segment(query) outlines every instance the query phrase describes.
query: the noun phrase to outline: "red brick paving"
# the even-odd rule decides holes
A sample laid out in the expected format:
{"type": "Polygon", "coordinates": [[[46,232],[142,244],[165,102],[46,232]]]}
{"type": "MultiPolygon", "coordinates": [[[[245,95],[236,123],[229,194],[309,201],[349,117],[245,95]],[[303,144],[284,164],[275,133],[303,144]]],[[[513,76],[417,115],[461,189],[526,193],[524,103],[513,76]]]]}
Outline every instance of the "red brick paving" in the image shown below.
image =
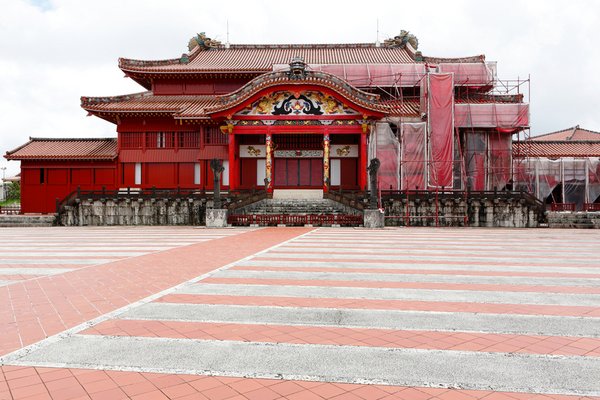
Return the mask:
{"type": "MultiPolygon", "coordinates": [[[[0,288],[0,304],[9,305],[0,309],[0,355],[27,345],[188,280],[301,234],[310,229],[277,228],[261,230],[85,268],[58,276],[43,277],[0,288]]],[[[140,400],[163,399],[210,399],[214,400],[257,399],[319,400],[328,399],[362,400],[375,399],[464,399],[600,399],[600,397],[587,397],[430,388],[295,381],[76,369],[3,366],[0,370],[0,400],[35,399],[67,400],[76,399],[129,399],[140,400]]],[[[270,341],[282,343],[336,344],[430,349],[572,355],[600,357],[600,339],[566,337],[506,335],[457,332],[407,331],[329,327],[202,323],[163,321],[108,320],[84,332],[88,334],[174,337],[223,340],[270,341]]],[[[474,312],[507,314],[600,316],[598,307],[550,306],[352,299],[319,299],[171,294],[157,300],[169,302],[375,309],[474,312]]],[[[598,293],[595,288],[514,285],[492,285],[324,281],[224,279],[208,278],[203,283],[281,284],[331,286],[346,286],[478,290],[521,291],[527,289],[541,292],[598,293]]],[[[426,271],[363,268],[351,272],[452,274],[498,276],[599,277],[595,274],[562,273],[481,271],[426,271]]],[[[291,267],[272,270],[332,271],[336,268],[295,268],[291,267]]],[[[235,269],[261,270],[261,267],[236,267],[235,269]]]]}
{"type": "Polygon", "coordinates": [[[600,399],[597,397],[588,397],[557,395],[543,395],[475,390],[461,390],[436,388],[349,384],[334,383],[204,376],[179,374],[166,374],[78,369],[5,366],[0,368],[0,400],[117,400],[121,399],[144,400],[174,399],[183,400],[312,400],[373,400],[412,400],[429,399],[449,400],[504,399],[551,400],[600,399]]]}
{"type": "Polygon", "coordinates": [[[440,350],[503,352],[535,354],[571,355],[600,357],[600,338],[591,338],[573,337],[455,332],[419,331],[415,330],[407,331],[387,329],[370,329],[304,326],[191,322],[169,321],[128,320],[108,320],[80,333],[87,334],[121,336],[180,338],[256,342],[361,346],[373,346],[391,348],[410,348],[440,350]]]}
{"type": "Polygon", "coordinates": [[[19,282],[0,288],[0,303],[4,306],[0,310],[0,356],[48,337],[193,278],[312,230],[305,228],[276,228],[256,230],[229,237],[209,241],[80,269],[60,275],[19,282]]]}

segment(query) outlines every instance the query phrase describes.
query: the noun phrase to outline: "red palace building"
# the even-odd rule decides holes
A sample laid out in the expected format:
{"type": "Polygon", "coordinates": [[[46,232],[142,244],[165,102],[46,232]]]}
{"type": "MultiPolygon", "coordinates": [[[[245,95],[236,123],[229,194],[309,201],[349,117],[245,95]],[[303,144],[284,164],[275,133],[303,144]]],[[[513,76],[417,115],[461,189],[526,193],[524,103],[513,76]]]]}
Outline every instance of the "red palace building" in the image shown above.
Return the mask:
{"type": "Polygon", "coordinates": [[[460,58],[436,58],[422,55],[415,36],[405,32],[380,44],[248,45],[221,44],[200,34],[190,40],[188,52],[177,58],[157,61],[119,59],[119,68],[145,90],[140,93],[108,97],[81,97],[82,109],[115,125],[117,139],[34,139],[5,154],[6,159],[21,161],[22,213],[53,213],[58,201],[75,191],[116,190],[126,188],[212,190],[213,178],[209,163],[216,158],[223,161],[222,187],[227,191],[263,189],[271,193],[292,189],[368,191],[367,165],[372,157],[380,158],[379,190],[501,190],[511,178],[511,135],[529,127],[529,108],[519,93],[498,94],[495,63],[486,62],[484,56],[460,58]]]}

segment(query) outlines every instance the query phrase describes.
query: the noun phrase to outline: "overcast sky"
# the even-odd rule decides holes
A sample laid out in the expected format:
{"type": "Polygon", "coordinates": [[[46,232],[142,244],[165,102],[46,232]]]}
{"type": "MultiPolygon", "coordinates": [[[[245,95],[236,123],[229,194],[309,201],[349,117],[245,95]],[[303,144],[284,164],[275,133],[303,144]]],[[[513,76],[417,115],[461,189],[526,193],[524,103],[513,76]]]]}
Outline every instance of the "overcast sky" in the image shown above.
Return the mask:
{"type": "MultiPolygon", "coordinates": [[[[456,57],[485,54],[488,61],[498,61],[499,79],[516,79],[531,76],[531,131],[533,135],[557,130],[579,124],[588,129],[600,131],[599,73],[600,55],[597,43],[600,36],[600,1],[588,0],[504,1],[435,0],[421,1],[283,1],[89,0],[0,0],[0,154],[25,143],[30,137],[107,137],[116,135],[114,125],[95,117],[86,117],[86,112],[80,108],[80,96],[107,96],[138,92],[144,89],[123,75],[116,65],[118,57],[145,59],[175,58],[186,52],[188,39],[202,30],[210,37],[225,41],[229,20],[230,43],[340,43],[375,42],[378,19],[381,40],[398,34],[402,28],[418,36],[420,49],[424,55],[456,57]]],[[[8,166],[7,175],[18,172],[18,163],[1,159],[0,166],[8,166]]]]}

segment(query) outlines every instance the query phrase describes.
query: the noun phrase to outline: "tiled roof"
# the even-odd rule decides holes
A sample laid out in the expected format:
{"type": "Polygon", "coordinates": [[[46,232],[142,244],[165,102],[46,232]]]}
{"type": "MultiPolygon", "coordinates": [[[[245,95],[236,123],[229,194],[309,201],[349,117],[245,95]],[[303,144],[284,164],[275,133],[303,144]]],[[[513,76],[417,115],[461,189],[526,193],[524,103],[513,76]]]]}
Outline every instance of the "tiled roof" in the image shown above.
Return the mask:
{"type": "Polygon", "coordinates": [[[384,101],[381,103],[389,108],[389,115],[394,116],[416,116],[420,115],[420,102],[418,98],[407,98],[409,99],[397,100],[392,100],[384,101]]]}
{"type": "Polygon", "coordinates": [[[93,139],[89,138],[79,139],[63,138],[59,139],[39,138],[30,138],[29,142],[11,151],[8,151],[4,157],[9,160],[114,160],[117,156],[117,138],[107,138],[93,139]]]}
{"type": "Polygon", "coordinates": [[[81,106],[89,112],[122,113],[178,113],[191,107],[195,109],[203,109],[217,104],[217,97],[208,95],[154,95],[149,91],[145,92],[128,95],[107,97],[81,97],[81,106]]]}
{"type": "Polygon", "coordinates": [[[522,157],[545,157],[549,158],[572,157],[600,157],[600,140],[594,141],[559,141],[543,140],[539,141],[533,140],[522,142],[513,142],[513,156],[517,158],[522,157]]]}
{"type": "Polygon", "coordinates": [[[558,131],[540,135],[531,138],[532,141],[600,141],[600,132],[597,132],[581,128],[578,125],[573,127],[558,131]]]}
{"type": "Polygon", "coordinates": [[[175,73],[248,72],[264,72],[271,71],[274,64],[288,64],[293,57],[302,57],[307,64],[356,64],[371,63],[392,64],[415,63],[414,57],[405,47],[378,47],[373,44],[309,44],[305,45],[232,45],[228,48],[222,47],[206,49],[196,48],[189,54],[189,62],[185,63],[179,59],[152,61],[135,60],[123,58],[119,59],[119,67],[126,72],[165,73],[175,73]]]}
{"type": "MultiPolygon", "coordinates": [[[[326,85],[325,79],[306,81],[290,81],[282,77],[285,73],[271,73],[262,75],[243,88],[231,94],[222,96],[200,95],[153,95],[150,91],[128,95],[107,97],[81,97],[81,105],[86,111],[101,116],[123,114],[168,114],[180,119],[200,119],[209,118],[207,112],[213,112],[224,107],[231,107],[242,102],[253,94],[271,84],[294,83],[326,85]],[[274,75],[276,79],[271,79],[274,75]]],[[[385,102],[376,101],[378,96],[364,92],[352,87],[334,76],[320,72],[311,72],[311,74],[322,76],[328,75],[332,84],[337,82],[334,89],[348,97],[363,107],[392,115],[418,115],[419,101],[414,99],[403,101],[398,100],[385,102]]]]}
{"type": "Polygon", "coordinates": [[[466,103],[477,104],[502,103],[523,103],[523,94],[513,95],[505,95],[483,94],[472,94],[466,98],[466,96],[456,97],[454,102],[460,104],[466,103]]]}

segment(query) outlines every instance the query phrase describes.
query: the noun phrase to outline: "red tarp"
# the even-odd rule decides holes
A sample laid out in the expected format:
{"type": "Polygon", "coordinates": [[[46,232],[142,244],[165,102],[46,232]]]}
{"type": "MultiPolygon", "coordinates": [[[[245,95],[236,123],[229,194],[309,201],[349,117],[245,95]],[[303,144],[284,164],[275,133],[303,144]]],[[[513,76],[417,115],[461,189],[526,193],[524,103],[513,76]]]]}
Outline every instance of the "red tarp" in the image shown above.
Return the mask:
{"type": "Polygon", "coordinates": [[[429,146],[429,176],[428,183],[430,187],[443,187],[452,188],[453,184],[453,126],[454,87],[452,74],[429,74],[428,79],[429,83],[428,104],[429,146]]]}
{"type": "Polygon", "coordinates": [[[488,174],[490,178],[490,189],[502,190],[506,185],[510,178],[512,141],[512,138],[510,134],[496,132],[489,133],[488,141],[490,158],[490,164],[488,174]]]}
{"type": "Polygon", "coordinates": [[[491,64],[482,63],[443,63],[439,64],[439,72],[444,73],[454,73],[454,81],[456,85],[471,86],[489,86],[493,85],[495,74],[495,66],[491,64]]]}
{"type": "Polygon", "coordinates": [[[454,105],[454,122],[456,127],[491,128],[496,128],[502,132],[512,132],[520,128],[529,126],[529,105],[522,103],[512,103],[508,104],[504,103],[472,104],[462,103],[454,105]]]}
{"type": "Polygon", "coordinates": [[[425,189],[425,149],[426,123],[402,123],[401,146],[401,159],[402,189],[405,190],[425,189]]]}
{"type": "MultiPolygon", "coordinates": [[[[376,86],[389,87],[395,86],[404,87],[411,87],[419,83],[425,73],[425,64],[308,64],[308,70],[319,71],[329,73],[345,80],[353,86],[362,87],[376,86]]],[[[284,71],[289,69],[289,64],[276,64],[272,66],[274,71],[284,71]]]]}

